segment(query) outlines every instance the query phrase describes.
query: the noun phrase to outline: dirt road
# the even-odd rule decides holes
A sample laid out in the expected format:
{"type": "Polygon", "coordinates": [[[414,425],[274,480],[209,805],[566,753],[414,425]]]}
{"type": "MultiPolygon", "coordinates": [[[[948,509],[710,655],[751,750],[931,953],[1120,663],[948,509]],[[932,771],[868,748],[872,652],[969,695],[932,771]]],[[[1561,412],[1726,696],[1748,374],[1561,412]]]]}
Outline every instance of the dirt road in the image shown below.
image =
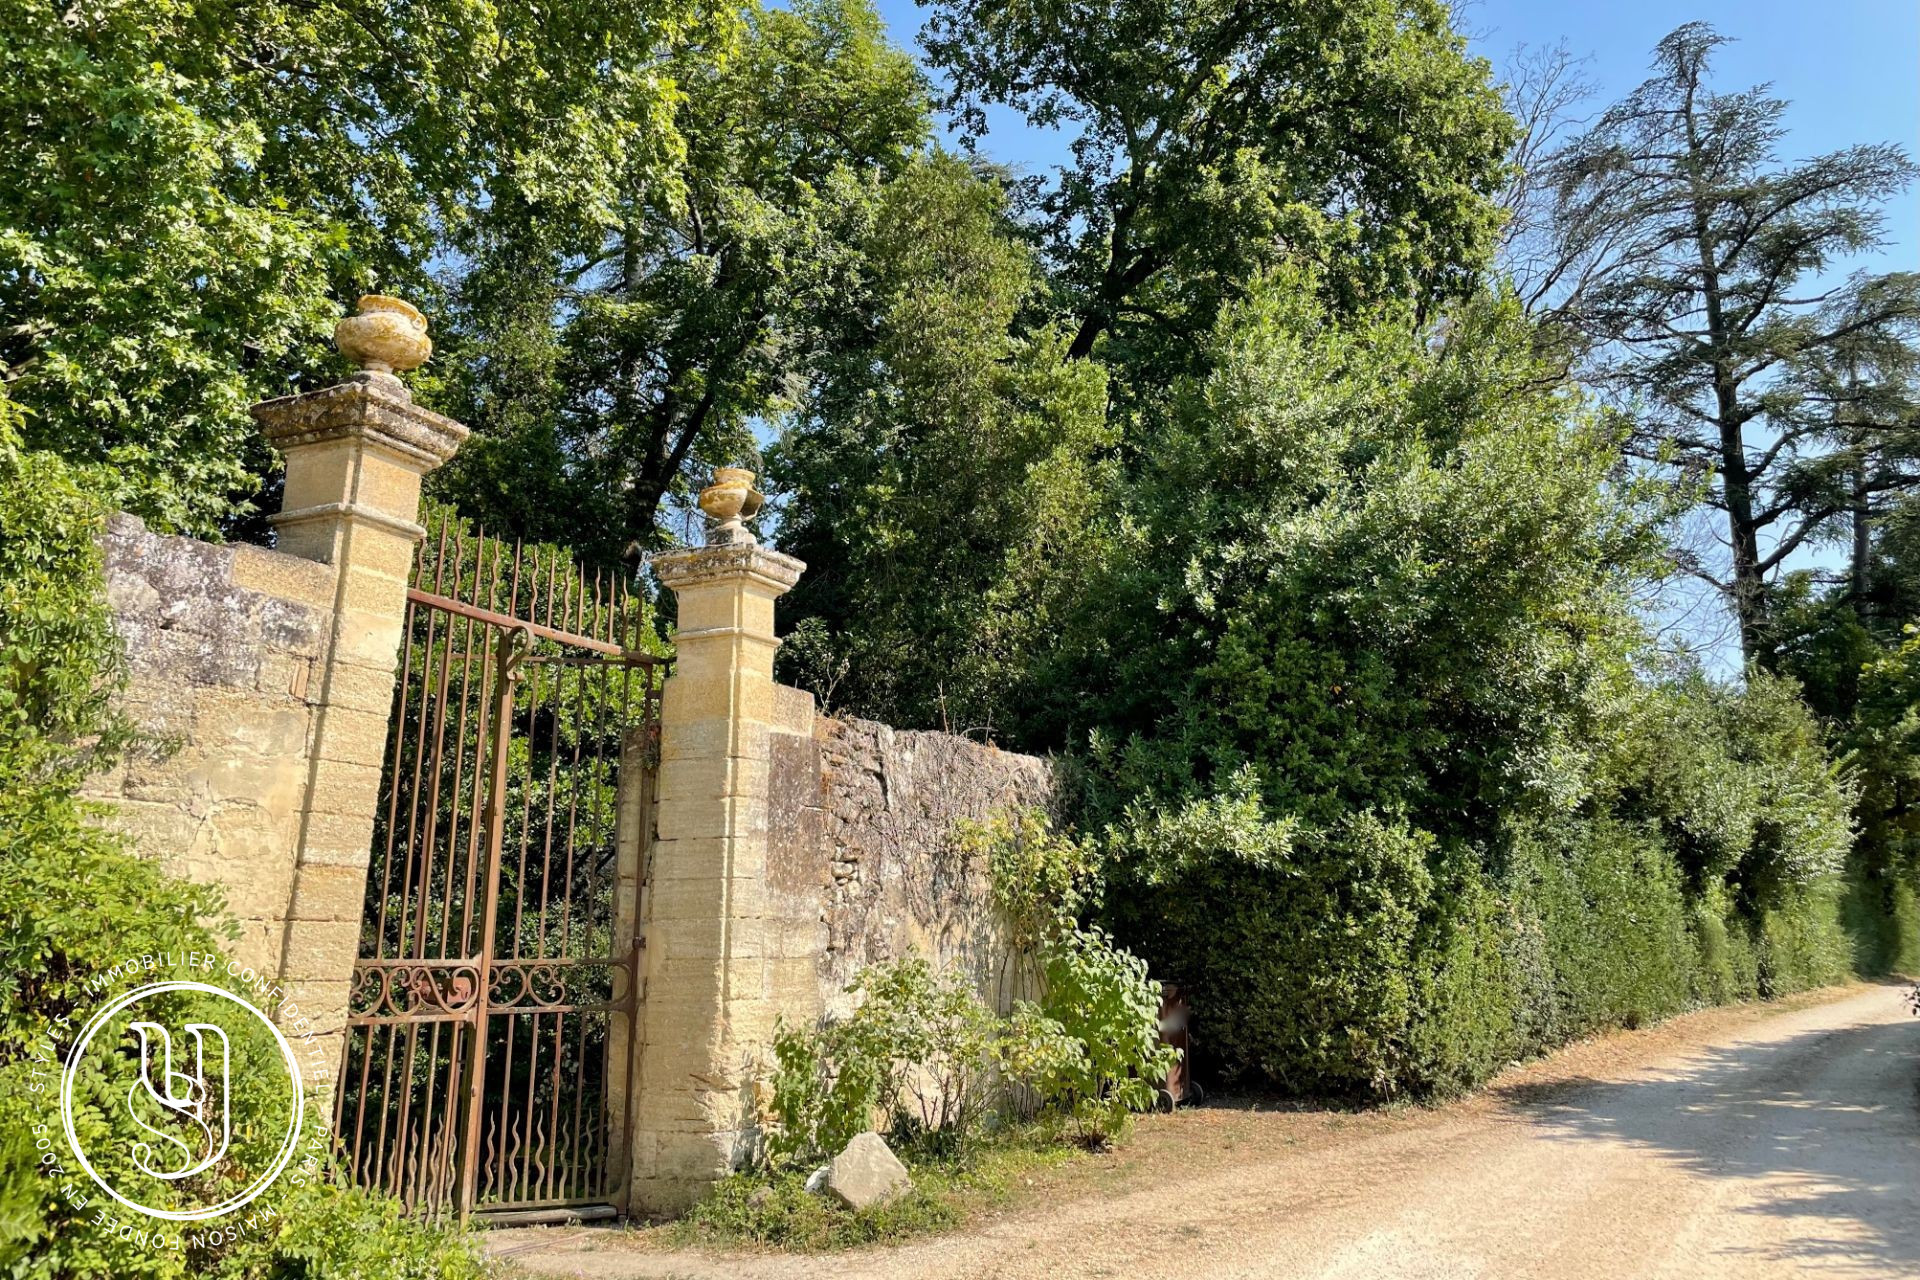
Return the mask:
{"type": "Polygon", "coordinates": [[[1802,1000],[1800,1007],[1705,1011],[1648,1031],[1591,1041],[1501,1077],[1485,1094],[1449,1108],[1351,1115],[1213,1107],[1147,1123],[1125,1153],[1060,1170],[1008,1208],[957,1234],[899,1247],[812,1258],[653,1251],[642,1235],[582,1231],[499,1239],[519,1263],[546,1276],[731,1278],[749,1280],[1139,1277],[1649,1277],[1920,1276],[1920,1024],[1891,985],[1802,1000]]]}

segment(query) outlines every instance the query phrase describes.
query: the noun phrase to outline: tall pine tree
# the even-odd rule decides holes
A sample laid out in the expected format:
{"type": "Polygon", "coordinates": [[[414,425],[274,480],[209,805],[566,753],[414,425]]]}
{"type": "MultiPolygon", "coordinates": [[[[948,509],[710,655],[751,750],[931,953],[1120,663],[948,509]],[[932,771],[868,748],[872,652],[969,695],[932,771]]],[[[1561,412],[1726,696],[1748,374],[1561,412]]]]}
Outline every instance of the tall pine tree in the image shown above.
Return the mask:
{"type": "Polygon", "coordinates": [[[1711,478],[1706,500],[1724,516],[1725,563],[1687,566],[1723,592],[1738,622],[1743,656],[1749,664],[1771,661],[1767,585],[1795,553],[1826,538],[1872,494],[1907,484],[1903,468],[1873,463],[1891,450],[1886,416],[1848,415],[1837,385],[1850,357],[1911,345],[1920,326],[1920,276],[1908,273],[1834,275],[1838,263],[1883,243],[1883,203],[1912,179],[1916,168],[1898,146],[1866,143],[1791,164],[1780,160],[1786,104],[1761,86],[1733,94],[1710,87],[1711,55],[1726,40],[1701,23],[1672,31],[1655,49],[1654,75],[1552,158],[1547,167],[1558,198],[1553,230],[1569,284],[1550,311],[1592,343],[1589,375],[1617,394],[1639,423],[1636,452],[1652,463],[1711,478]]]}

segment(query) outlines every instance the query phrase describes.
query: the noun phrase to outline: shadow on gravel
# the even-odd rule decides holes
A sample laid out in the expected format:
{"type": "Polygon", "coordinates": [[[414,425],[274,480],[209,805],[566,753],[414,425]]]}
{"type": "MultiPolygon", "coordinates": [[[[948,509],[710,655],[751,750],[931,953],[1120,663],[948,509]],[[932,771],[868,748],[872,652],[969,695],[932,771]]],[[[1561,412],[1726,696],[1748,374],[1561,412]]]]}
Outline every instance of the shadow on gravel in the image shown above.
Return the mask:
{"type": "Polygon", "coordinates": [[[1745,1212],[1808,1221],[1788,1232],[1792,1240],[1760,1252],[1769,1259],[1857,1267],[1880,1274],[1920,1275],[1920,1020],[1810,1032],[1781,1041],[1713,1049],[1684,1067],[1629,1083],[1577,1080],[1493,1087],[1489,1094],[1514,1108],[1515,1117],[1560,1137],[1613,1140],[1658,1153],[1705,1177],[1768,1181],[1769,1185],[1745,1212]],[[1846,1237],[1820,1228],[1836,1220],[1858,1224],[1846,1237]]]}

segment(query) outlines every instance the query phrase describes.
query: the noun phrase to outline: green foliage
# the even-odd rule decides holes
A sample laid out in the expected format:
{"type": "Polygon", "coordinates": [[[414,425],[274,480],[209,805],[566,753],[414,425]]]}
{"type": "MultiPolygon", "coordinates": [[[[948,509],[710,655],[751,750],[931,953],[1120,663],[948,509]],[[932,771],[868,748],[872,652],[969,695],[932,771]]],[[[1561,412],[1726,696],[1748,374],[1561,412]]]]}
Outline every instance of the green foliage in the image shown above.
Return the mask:
{"type": "Polygon", "coordinates": [[[1717,879],[1736,886],[1743,905],[1772,904],[1831,879],[1841,870],[1851,843],[1851,791],[1828,756],[1821,729],[1790,682],[1756,672],[1740,690],[1713,685],[1697,673],[1684,674],[1674,683],[1645,690],[1623,724],[1604,766],[1618,811],[1655,824],[1696,890],[1717,879]]]}
{"type": "MultiPolygon", "coordinates": [[[[270,1194],[280,1217],[227,1246],[152,1251],[96,1222],[99,1207],[77,1208],[41,1168],[43,1150],[65,1152],[58,1119],[56,1054],[100,1001],[102,975],[131,959],[155,954],[213,954],[239,936],[215,888],[174,879],[100,828],[75,794],[79,781],[110,758],[127,736],[109,712],[118,656],[104,600],[97,541],[103,509],[90,475],[48,455],[22,452],[0,433],[0,796],[0,1269],[23,1280],[65,1280],[107,1275],[255,1280],[290,1275],[457,1280],[481,1275],[480,1264],[462,1234],[403,1221],[395,1204],[290,1170],[270,1194]]],[[[266,1038],[230,1028],[234,1065],[228,1106],[236,1137],[230,1156],[186,1184],[150,1182],[142,1195],[167,1203],[237,1191],[249,1183],[284,1131],[288,1101],[267,1061],[279,1051],[266,1038]]],[[[100,1161],[137,1139],[122,1093],[109,1089],[100,1061],[88,1060],[76,1076],[74,1123],[100,1161]]],[[[205,996],[186,993],[141,1006],[171,1026],[193,1020],[205,996]]],[[[189,976],[217,983],[233,981],[217,970],[189,976]]],[[[324,1142],[317,1116],[306,1138],[324,1142]]]]}
{"type": "Polygon", "coordinates": [[[330,369],[324,342],[341,302],[374,285],[429,299],[428,264],[464,242],[473,209],[537,206],[547,224],[603,227],[615,218],[615,193],[663,173],[680,146],[671,115],[680,87],[660,69],[661,54],[724,31],[723,12],[694,0],[615,5],[450,4],[369,14],[352,5],[152,0],[64,7],[38,0],[9,0],[0,16],[0,145],[16,160],[0,202],[0,378],[30,411],[27,442],[72,458],[111,464],[101,477],[113,499],[167,528],[205,533],[246,508],[268,461],[245,409],[330,369]]]}
{"type": "Polygon", "coordinates": [[[1753,998],[1759,991],[1758,964],[1750,936],[1723,885],[1714,884],[1689,902],[1689,925],[1695,944],[1693,988],[1699,1003],[1714,1004],[1753,998]]]}
{"type": "Polygon", "coordinates": [[[870,0],[804,0],[790,5],[742,4],[736,39],[674,50],[657,72],[677,88],[670,125],[680,145],[665,183],[645,173],[617,182],[604,223],[556,225],[537,204],[499,204],[478,215],[479,243],[458,295],[459,363],[449,392],[476,435],[435,485],[475,518],[610,560],[632,540],[651,547],[666,535],[656,522],[663,500],[689,493],[689,473],[754,455],[753,425],[787,410],[823,330],[861,313],[863,242],[890,179],[906,167],[930,130],[924,81],[909,55],[889,43],[870,0]]]}
{"type": "Polygon", "coordinates": [[[1128,1112],[1150,1109],[1173,1056],[1158,1040],[1159,983],[1148,980],[1145,962],[1115,947],[1104,931],[1075,929],[1055,912],[1046,912],[1046,932],[1037,940],[1043,994],[1037,1002],[1019,1001],[1009,1018],[996,1018],[957,971],[938,972],[919,956],[864,969],[849,987],[855,1012],[812,1028],[783,1027],[777,1032],[764,1148],[773,1171],[805,1167],[836,1154],[855,1136],[882,1121],[894,1143],[912,1155],[966,1161],[982,1133],[1027,1103],[1071,1127],[1083,1141],[1103,1141],[1123,1128],[1128,1112]],[[1007,1095],[1008,1084],[1027,1091],[1021,1100],[1007,1095]]]}
{"type": "Polygon", "coordinates": [[[1852,945],[1843,928],[1837,904],[1844,887],[1831,879],[1759,907],[1755,947],[1758,994],[1769,999],[1839,981],[1850,973],[1852,945]]]}
{"type": "Polygon", "coordinates": [[[1408,1086],[1416,1092],[1441,1095],[1459,1092],[1482,1081],[1510,1061],[1537,1047],[1526,1035],[1546,1014],[1543,987],[1550,978],[1538,953],[1521,934],[1511,904],[1500,895],[1465,852],[1457,849],[1436,869],[1434,894],[1409,953],[1413,999],[1406,1048],[1408,1086]]]}
{"type": "Polygon", "coordinates": [[[474,1238],[462,1228],[443,1222],[423,1222],[406,1214],[398,1200],[352,1187],[316,1182],[283,1199],[276,1232],[220,1258],[210,1274],[225,1280],[274,1280],[295,1275],[308,1280],[474,1280],[498,1273],[482,1260],[474,1238]]]}
{"type": "Polygon", "coordinates": [[[891,1133],[900,1141],[962,1151],[988,1117],[992,1079],[995,1020],[966,976],[956,971],[935,972],[927,961],[914,957],[861,972],[848,989],[862,1004],[849,1022],[863,1029],[855,1050],[893,1064],[879,1098],[882,1113],[891,1118],[891,1133]]]}
{"type": "Polygon", "coordinates": [[[1057,829],[1049,816],[1039,809],[996,811],[982,822],[964,820],[955,828],[955,845],[971,861],[985,862],[995,915],[1006,929],[1009,947],[1016,951],[1037,951],[1047,938],[1069,928],[1099,903],[1101,892],[1101,856],[1097,843],[1089,837],[1077,838],[1057,829]]]}
{"type": "MultiPolygon", "coordinates": [[[[154,1254],[93,1225],[94,1209],[75,1208],[37,1168],[36,1138],[50,1138],[61,1152],[56,1074],[44,1061],[73,1036],[99,998],[86,990],[90,981],[132,955],[216,951],[223,938],[200,922],[222,909],[217,891],[165,878],[157,866],[126,853],[113,838],[91,826],[69,796],[41,796],[29,824],[17,824],[11,803],[0,845],[0,962],[7,966],[0,990],[0,1133],[5,1133],[8,1201],[0,1215],[13,1229],[0,1247],[0,1260],[28,1277],[182,1275],[207,1259],[154,1254]]],[[[96,1069],[83,1077],[76,1094],[76,1125],[92,1139],[140,1136],[96,1069]]],[[[243,1085],[230,1103],[240,1129],[272,1109],[279,1100],[243,1085]]],[[[194,1003],[182,998],[163,1010],[178,1025],[193,1016],[194,1003]]],[[[217,1171],[235,1192],[249,1180],[232,1166],[217,1171]]],[[[173,1204],[179,1194],[154,1187],[173,1204]]],[[[191,1189],[197,1195],[211,1189],[203,1183],[191,1189]]],[[[238,936],[229,925],[225,941],[238,936]]]]}
{"type": "Polygon", "coordinates": [[[1647,1024],[1687,1008],[1693,996],[1694,939],[1688,932],[1688,906],[1673,855],[1646,829],[1607,816],[1530,824],[1516,832],[1504,886],[1519,911],[1518,927],[1540,934],[1552,986],[1537,991],[1526,1021],[1538,1038],[1516,1047],[1527,1054],[1594,1031],[1647,1024]]]}
{"type": "Polygon", "coordinates": [[[1123,1130],[1130,1113],[1149,1110],[1178,1052],[1160,1043],[1158,1030],[1161,984],[1148,978],[1146,962],[1115,946],[1107,934],[1096,928],[1057,931],[1042,944],[1043,994],[1037,1005],[1017,1004],[1001,1054],[1010,1075],[1033,1091],[1043,1111],[1063,1118],[1083,1142],[1103,1142],[1123,1130]]]}
{"type": "MultiPolygon", "coordinates": [[[[1067,649],[1087,663],[1124,669],[1173,656],[1086,615],[1112,598],[1099,570],[1138,549],[1112,545],[1116,527],[1155,546],[1136,583],[1149,610],[1184,544],[1134,522],[1138,507],[1115,491],[1129,464],[1153,468],[1169,446],[1153,421],[1177,376],[1206,368],[1219,313],[1291,265],[1285,284],[1362,312],[1393,296],[1418,298],[1409,315],[1456,291],[1489,250],[1497,218],[1489,201],[1511,130],[1481,62],[1467,57],[1439,4],[1199,5],[1195,8],[935,5],[923,39],[975,141],[993,104],[1084,130],[1061,181],[1037,195],[1039,253],[1007,222],[998,185],[937,154],[895,183],[865,249],[872,287],[854,294],[769,469],[784,500],[780,544],[813,566],[786,606],[826,630],[788,658],[785,672],[845,668],[835,694],[850,709],[887,720],[1073,745],[1089,727],[1086,692],[1041,656],[1067,649]]],[[[1206,435],[1210,410],[1194,404],[1193,433],[1206,435]]],[[[1165,678],[1158,668],[1131,686],[1144,693],[1165,678]]]]}
{"type": "Polygon", "coordinates": [[[1115,835],[1115,927],[1143,952],[1149,964],[1191,993],[1210,1061],[1235,1074],[1252,1073],[1298,1091],[1391,1093],[1400,1080],[1416,992],[1403,959],[1410,952],[1432,892],[1425,836],[1362,814],[1324,830],[1308,830],[1289,819],[1273,819],[1251,788],[1251,773],[1241,773],[1232,792],[1165,811],[1134,806],[1115,835]]]}
{"type": "Polygon", "coordinates": [[[937,971],[920,956],[862,969],[847,991],[859,1003],[852,1014],[813,1028],[783,1027],[777,1032],[766,1153],[774,1169],[808,1165],[838,1154],[853,1137],[872,1128],[878,1118],[897,1142],[950,1152],[964,1151],[987,1119],[995,1056],[995,1020],[962,974],[937,971]]]}
{"type": "Polygon", "coordinates": [[[1077,140],[1057,182],[1040,192],[1037,210],[1060,306],[1073,318],[1075,355],[1086,355],[1103,332],[1113,334],[1104,358],[1129,372],[1123,388],[1132,399],[1153,396],[1191,359],[1222,305],[1281,260],[1319,264],[1327,292],[1348,308],[1390,297],[1418,297],[1424,304],[1453,293],[1490,250],[1498,218],[1491,201],[1515,125],[1501,107],[1485,61],[1469,57],[1444,5],[1423,0],[1318,0],[1303,4],[1205,2],[1178,6],[1050,0],[1017,6],[936,0],[921,41],[951,87],[946,101],[974,140],[985,132],[988,109],[1008,106],[1039,127],[1068,127],[1077,140]]]}
{"type": "Polygon", "coordinates": [[[106,510],[95,471],[70,467],[51,455],[21,449],[4,393],[0,393],[0,839],[10,844],[29,834],[20,824],[60,824],[69,810],[68,794],[88,774],[108,764],[126,736],[109,711],[118,646],[101,584],[101,555],[95,538],[103,531],[106,510]]]}
{"type": "Polygon", "coordinates": [[[1365,818],[1325,831],[1268,815],[1244,770],[1229,793],[1166,812],[1136,804],[1114,833],[1116,925],[1192,992],[1208,1057],[1228,1074],[1260,1077],[1295,1091],[1372,1095],[1459,1091],[1515,1059],[1597,1030],[1644,1025],[1699,1003],[1778,995],[1839,979],[1850,963],[1833,854],[1847,839],[1846,792],[1807,731],[1811,722],[1783,685],[1758,678],[1744,694],[1693,681],[1642,690],[1646,703],[1621,719],[1619,749],[1596,763],[1580,810],[1530,818],[1510,815],[1488,839],[1496,857],[1365,818]],[[1660,716],[1678,728],[1673,738],[1647,739],[1660,716]],[[1706,871],[1697,855],[1701,847],[1725,851],[1706,871]],[[1729,775],[1735,803],[1717,798],[1729,775]]]}
{"type": "Polygon", "coordinates": [[[1045,288],[1035,256],[1008,217],[1002,186],[953,157],[937,153],[915,162],[882,190],[857,247],[864,269],[835,304],[792,423],[768,458],[769,476],[785,501],[779,543],[811,567],[782,608],[801,618],[803,646],[782,657],[784,673],[862,714],[965,731],[994,731],[1014,701],[1040,692],[1019,686],[1030,650],[1055,642],[1067,581],[1050,567],[1078,563],[1092,513],[1097,456],[1111,444],[1102,371],[1066,356],[1066,335],[1053,327],[1022,325],[1045,288]]]}
{"type": "Polygon", "coordinates": [[[1920,894],[1908,880],[1870,877],[1866,869],[1858,866],[1848,878],[1840,909],[1843,930],[1851,945],[1850,969],[1860,974],[1873,975],[1920,973],[1920,894]]]}
{"type": "Polygon", "coordinates": [[[1150,456],[1100,504],[1116,512],[1065,645],[1038,658],[1046,678],[1079,693],[1025,726],[1044,742],[1092,722],[1096,813],[1108,818],[1135,795],[1175,798],[1212,794],[1244,766],[1273,810],[1321,823],[1370,807],[1422,806],[1436,835],[1483,831],[1489,815],[1507,804],[1576,802],[1595,717],[1632,679],[1626,658],[1638,636],[1625,597],[1634,574],[1651,567],[1664,494],[1612,483],[1619,441],[1611,426],[1554,387],[1512,305],[1492,300],[1464,309],[1429,343],[1393,308],[1344,324],[1313,302],[1311,281],[1278,276],[1226,318],[1215,338],[1212,373],[1182,384],[1167,415],[1152,422],[1150,456]]]}
{"type": "Polygon", "coordinates": [[[871,1127],[891,1062],[856,1053],[848,1042],[851,1036],[830,1023],[818,1028],[781,1025],[776,1031],[772,1044],[774,1063],[765,1137],[765,1154],[773,1170],[812,1164],[825,1155],[837,1154],[855,1136],[871,1127]]]}
{"type": "Polygon", "coordinates": [[[1849,582],[1818,588],[1811,574],[1792,577],[1774,594],[1771,611],[1779,643],[1778,664],[1802,684],[1810,704],[1828,726],[1852,791],[1856,837],[1848,856],[1842,915],[1853,948],[1852,965],[1860,972],[1874,974],[1920,971],[1920,924],[1914,903],[1920,894],[1920,629],[1913,620],[1920,615],[1920,545],[1914,539],[1916,506],[1909,497],[1863,516],[1861,531],[1869,534],[1866,562],[1849,582]]]}
{"type": "Polygon", "coordinates": [[[1464,309],[1436,342],[1424,343],[1392,312],[1342,325],[1314,303],[1311,284],[1279,277],[1221,324],[1210,374],[1181,387],[1138,476],[1110,499],[1127,514],[1096,577],[1085,648],[1056,658],[1095,706],[1090,804],[1118,810],[1111,900],[1119,934],[1192,992],[1210,1054],[1225,1067],[1307,1091],[1385,1094],[1418,1084],[1435,1054],[1439,1077],[1460,1077],[1498,1056],[1487,1034],[1416,1028],[1454,1008],[1492,1025],[1467,995],[1508,964],[1471,851],[1496,848],[1500,815],[1522,809],[1567,810],[1588,798],[1592,745],[1608,707],[1632,689],[1626,584],[1654,547],[1659,495],[1611,486],[1618,439],[1544,378],[1518,316],[1497,300],[1464,309]]]}
{"type": "Polygon", "coordinates": [[[1047,656],[1053,673],[1084,692],[1094,721],[1085,804],[1111,821],[1108,910],[1119,936],[1192,993],[1206,1055],[1224,1071],[1300,1091],[1369,1096],[1451,1091],[1474,1083],[1506,1061],[1592,1029],[1651,1021],[1712,993],[1764,994],[1826,980],[1838,970],[1836,880],[1849,840],[1849,793],[1792,685],[1758,675],[1741,691],[1686,674],[1650,681],[1634,671],[1643,644],[1628,598],[1632,581],[1648,572],[1675,495],[1622,476],[1616,428],[1558,388],[1510,303],[1489,299],[1464,308],[1427,344],[1390,316],[1336,323],[1303,289],[1274,283],[1222,323],[1209,375],[1183,385],[1156,431],[1154,452],[1105,504],[1120,509],[1074,649],[1047,656]]]}
{"type": "Polygon", "coordinates": [[[1714,581],[1736,617],[1745,663],[1769,666],[1775,659],[1769,586],[1797,551],[1832,536],[1836,522],[1875,505],[1877,495],[1910,484],[1900,474],[1914,451],[1912,383],[1920,334],[1920,274],[1845,272],[1845,260],[1885,244],[1885,205],[1920,173],[1906,152],[1892,143],[1865,143],[1786,163],[1780,156],[1787,106],[1766,83],[1735,92],[1715,88],[1712,63],[1727,38],[1697,20],[1675,28],[1653,48],[1652,76],[1535,167],[1554,196],[1548,312],[1561,328],[1579,335],[1591,352],[1582,375],[1634,405],[1637,456],[1682,475],[1708,477],[1702,500],[1723,522],[1727,559],[1693,566],[1714,581]]]}

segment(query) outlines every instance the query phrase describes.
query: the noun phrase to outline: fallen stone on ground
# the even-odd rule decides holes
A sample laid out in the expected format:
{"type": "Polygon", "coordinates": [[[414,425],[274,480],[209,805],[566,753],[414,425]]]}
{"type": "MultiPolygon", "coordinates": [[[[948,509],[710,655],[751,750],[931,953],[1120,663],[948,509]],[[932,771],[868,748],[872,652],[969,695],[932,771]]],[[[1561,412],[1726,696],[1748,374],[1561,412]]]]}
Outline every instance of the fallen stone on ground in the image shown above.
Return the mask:
{"type": "Polygon", "coordinates": [[[827,1192],[849,1208],[857,1212],[882,1203],[912,1186],[907,1170],[877,1133],[868,1132],[857,1135],[829,1165],[825,1183],[827,1192]]]}

